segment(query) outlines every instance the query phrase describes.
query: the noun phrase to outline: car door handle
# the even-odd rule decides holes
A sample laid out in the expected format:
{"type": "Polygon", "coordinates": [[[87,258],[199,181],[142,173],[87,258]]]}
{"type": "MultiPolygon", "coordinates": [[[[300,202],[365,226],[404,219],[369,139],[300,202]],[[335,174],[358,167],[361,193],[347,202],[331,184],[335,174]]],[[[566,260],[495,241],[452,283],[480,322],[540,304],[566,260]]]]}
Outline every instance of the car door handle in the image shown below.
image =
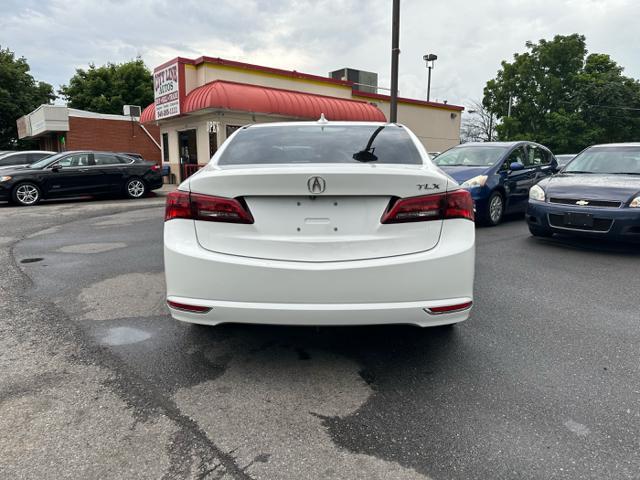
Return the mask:
{"type": "Polygon", "coordinates": [[[85,173],[89,171],[91,171],[87,168],[82,168],[80,169],[79,170],[79,171],[85,173]]]}

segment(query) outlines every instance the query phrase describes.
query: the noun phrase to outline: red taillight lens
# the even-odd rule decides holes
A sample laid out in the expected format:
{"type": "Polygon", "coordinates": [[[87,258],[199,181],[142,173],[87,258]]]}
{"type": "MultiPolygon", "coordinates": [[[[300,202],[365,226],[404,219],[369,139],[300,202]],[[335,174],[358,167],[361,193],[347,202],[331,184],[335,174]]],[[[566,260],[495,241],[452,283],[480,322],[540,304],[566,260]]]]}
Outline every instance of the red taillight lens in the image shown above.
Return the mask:
{"type": "Polygon", "coordinates": [[[473,202],[470,193],[466,190],[462,189],[450,192],[400,199],[387,210],[381,219],[381,223],[386,224],[448,219],[453,218],[464,218],[474,221],[473,202]]]}
{"type": "Polygon", "coordinates": [[[425,309],[429,312],[427,313],[436,314],[452,313],[456,312],[466,310],[472,307],[473,302],[470,301],[459,304],[449,305],[437,307],[432,307],[425,309]]]}
{"type": "Polygon", "coordinates": [[[158,171],[162,168],[158,165],[156,164],[152,166],[151,165],[151,170],[154,171],[158,171]]]}
{"type": "Polygon", "coordinates": [[[461,189],[446,193],[445,209],[444,218],[448,219],[455,218],[462,218],[474,221],[475,218],[474,213],[474,204],[470,192],[464,189],[461,189]]]}
{"type": "Polygon", "coordinates": [[[209,307],[199,306],[186,304],[172,301],[168,300],[167,303],[169,307],[180,310],[196,313],[207,313],[212,309],[209,307]]]}
{"type": "Polygon", "coordinates": [[[165,211],[165,221],[177,218],[184,218],[188,219],[191,218],[190,194],[188,192],[174,191],[167,195],[165,211]]]}
{"type": "Polygon", "coordinates": [[[187,192],[176,191],[170,193],[167,197],[165,215],[165,221],[177,218],[184,218],[205,221],[252,224],[255,221],[250,213],[238,200],[199,194],[190,194],[187,192]]]}

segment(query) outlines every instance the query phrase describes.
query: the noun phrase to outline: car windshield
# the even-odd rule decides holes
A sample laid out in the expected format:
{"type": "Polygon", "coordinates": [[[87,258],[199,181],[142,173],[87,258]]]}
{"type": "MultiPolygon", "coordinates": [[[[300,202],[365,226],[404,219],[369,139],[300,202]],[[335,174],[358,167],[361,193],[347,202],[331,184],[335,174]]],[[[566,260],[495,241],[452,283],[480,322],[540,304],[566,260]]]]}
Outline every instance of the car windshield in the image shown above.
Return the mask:
{"type": "Polygon", "coordinates": [[[561,155],[556,155],[556,159],[559,166],[563,166],[569,163],[575,156],[574,154],[559,154],[561,155]]]}
{"type": "Polygon", "coordinates": [[[61,157],[65,155],[64,151],[63,153],[60,153],[47,156],[41,159],[40,160],[29,165],[29,168],[36,169],[40,169],[45,167],[54,161],[61,157]]]}
{"type": "Polygon", "coordinates": [[[604,146],[602,147],[592,147],[584,151],[571,162],[563,171],[569,173],[606,174],[623,174],[640,175],[640,146],[604,146]]]}
{"type": "Polygon", "coordinates": [[[307,126],[293,125],[251,128],[240,130],[222,153],[218,161],[218,165],[273,164],[346,163],[369,162],[391,164],[423,164],[422,157],[405,129],[396,125],[367,125],[331,126],[313,125],[307,126]]]}
{"type": "Polygon", "coordinates": [[[460,146],[451,149],[437,156],[434,161],[439,166],[492,166],[501,159],[503,155],[509,148],[505,146],[460,146]]]}

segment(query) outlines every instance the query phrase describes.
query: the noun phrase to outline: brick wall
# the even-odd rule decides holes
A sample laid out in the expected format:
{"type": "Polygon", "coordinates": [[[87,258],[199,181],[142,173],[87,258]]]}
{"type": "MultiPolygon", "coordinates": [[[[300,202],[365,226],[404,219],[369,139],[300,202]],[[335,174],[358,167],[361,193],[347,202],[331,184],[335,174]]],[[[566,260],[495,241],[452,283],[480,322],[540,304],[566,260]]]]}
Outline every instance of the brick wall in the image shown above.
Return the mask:
{"type": "MultiPolygon", "coordinates": [[[[152,141],[137,122],[77,117],[69,116],[69,130],[66,134],[66,150],[95,150],[139,153],[147,160],[161,162],[161,151],[152,141]]],[[[160,143],[160,135],[159,128],[154,125],[146,125],[147,131],[160,143]]]]}

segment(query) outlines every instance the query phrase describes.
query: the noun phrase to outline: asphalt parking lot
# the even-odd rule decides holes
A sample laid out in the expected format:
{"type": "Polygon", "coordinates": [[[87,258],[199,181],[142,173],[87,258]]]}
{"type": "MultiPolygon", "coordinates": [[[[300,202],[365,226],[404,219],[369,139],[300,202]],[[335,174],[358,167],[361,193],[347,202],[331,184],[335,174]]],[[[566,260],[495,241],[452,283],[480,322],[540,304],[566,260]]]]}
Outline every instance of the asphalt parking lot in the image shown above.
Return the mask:
{"type": "Polygon", "coordinates": [[[523,219],[517,217],[498,227],[478,229],[475,309],[470,320],[449,331],[410,327],[308,328],[226,325],[210,329],[178,323],[170,318],[164,304],[162,251],[163,197],[133,201],[117,200],[50,203],[27,209],[0,205],[0,372],[0,478],[397,479],[640,478],[640,317],[638,306],[640,248],[567,239],[542,240],[530,237],[523,219]]]}

